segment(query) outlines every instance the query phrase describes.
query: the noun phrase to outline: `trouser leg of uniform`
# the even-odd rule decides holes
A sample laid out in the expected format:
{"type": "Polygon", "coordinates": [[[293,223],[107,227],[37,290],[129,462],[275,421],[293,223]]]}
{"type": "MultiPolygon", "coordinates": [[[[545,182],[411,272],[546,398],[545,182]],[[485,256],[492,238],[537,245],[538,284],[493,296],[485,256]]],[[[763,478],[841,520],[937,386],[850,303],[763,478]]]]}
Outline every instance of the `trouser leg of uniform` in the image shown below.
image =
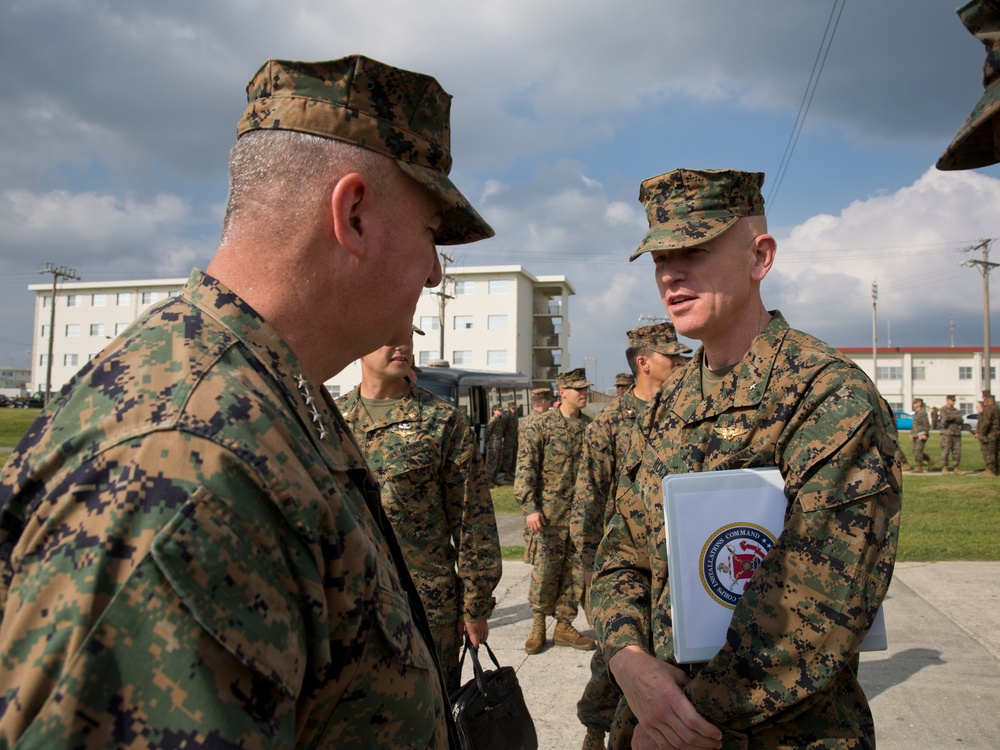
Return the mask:
{"type": "Polygon", "coordinates": [[[924,459],[924,441],[919,439],[913,439],[912,444],[914,456],[914,468],[920,469],[923,467],[924,459]]]}
{"type": "Polygon", "coordinates": [[[998,441],[994,439],[983,439],[980,444],[986,470],[997,474],[997,449],[998,441]]]}
{"type": "Polygon", "coordinates": [[[555,605],[555,616],[558,621],[571,624],[575,620],[583,593],[583,573],[579,558],[570,539],[568,527],[560,527],[560,537],[562,556],[558,595],[555,605]]]}
{"type": "Polygon", "coordinates": [[[577,714],[580,721],[585,727],[599,730],[608,734],[622,693],[613,685],[608,675],[608,667],[602,651],[599,647],[593,654],[590,667],[591,676],[577,705],[577,714]]]}
{"type": "Polygon", "coordinates": [[[529,604],[533,612],[551,616],[558,616],[557,603],[561,597],[566,548],[568,541],[568,529],[549,526],[534,534],[535,547],[534,562],[529,590],[529,604]]]}
{"type": "Polygon", "coordinates": [[[440,666],[449,695],[461,686],[461,674],[459,670],[459,660],[461,647],[464,639],[457,633],[457,621],[437,625],[431,624],[431,631],[440,666]]]}

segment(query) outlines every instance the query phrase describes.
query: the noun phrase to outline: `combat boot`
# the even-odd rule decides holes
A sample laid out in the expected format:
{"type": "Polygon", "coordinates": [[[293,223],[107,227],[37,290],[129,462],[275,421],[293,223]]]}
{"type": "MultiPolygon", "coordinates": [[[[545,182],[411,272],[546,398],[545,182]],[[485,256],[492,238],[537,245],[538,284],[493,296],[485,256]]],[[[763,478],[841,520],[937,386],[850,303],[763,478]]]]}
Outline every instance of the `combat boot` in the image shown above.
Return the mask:
{"type": "Polygon", "coordinates": [[[911,473],[923,473],[923,467],[919,465],[912,467],[911,473]]]}
{"type": "Polygon", "coordinates": [[[930,457],[927,457],[927,471],[929,472],[933,469],[934,465],[934,463],[930,457]]]}
{"type": "Polygon", "coordinates": [[[941,473],[943,475],[947,475],[951,474],[950,470],[949,470],[948,466],[942,466],[941,473]]]}
{"type": "Polygon", "coordinates": [[[541,652],[546,642],[546,629],[545,614],[535,613],[531,632],[525,643],[525,651],[529,654],[537,654],[541,652]]]}
{"type": "Polygon", "coordinates": [[[558,622],[555,628],[553,641],[555,646],[566,646],[581,650],[587,651],[596,649],[596,642],[592,639],[581,634],[570,623],[558,622]]]}
{"type": "Polygon", "coordinates": [[[604,733],[602,730],[592,728],[588,728],[583,744],[582,750],[605,750],[604,733]]]}

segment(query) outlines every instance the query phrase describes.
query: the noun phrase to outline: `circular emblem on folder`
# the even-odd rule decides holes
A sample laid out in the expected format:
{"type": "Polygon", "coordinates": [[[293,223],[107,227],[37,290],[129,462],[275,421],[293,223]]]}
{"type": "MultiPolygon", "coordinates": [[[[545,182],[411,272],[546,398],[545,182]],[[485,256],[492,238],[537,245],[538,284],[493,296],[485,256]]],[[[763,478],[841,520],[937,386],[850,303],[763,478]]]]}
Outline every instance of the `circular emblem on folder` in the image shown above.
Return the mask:
{"type": "Polygon", "coordinates": [[[775,536],[762,527],[754,524],[738,523],[725,526],[713,533],[702,548],[700,571],[702,583],[713,599],[729,609],[734,609],[756,569],[775,542],[775,536]]]}

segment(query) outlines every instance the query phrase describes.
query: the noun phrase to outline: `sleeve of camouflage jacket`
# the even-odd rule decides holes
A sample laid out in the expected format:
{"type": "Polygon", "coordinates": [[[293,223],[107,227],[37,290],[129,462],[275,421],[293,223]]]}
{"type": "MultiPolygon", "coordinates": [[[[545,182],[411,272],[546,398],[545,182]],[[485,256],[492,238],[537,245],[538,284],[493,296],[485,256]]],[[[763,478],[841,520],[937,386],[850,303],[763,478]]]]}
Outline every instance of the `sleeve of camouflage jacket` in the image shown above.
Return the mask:
{"type": "Polygon", "coordinates": [[[447,514],[457,553],[457,570],[461,588],[462,618],[467,621],[479,620],[491,616],[495,601],[493,593],[500,579],[502,566],[496,520],[483,461],[474,436],[461,412],[454,410],[456,418],[450,426],[443,449],[443,484],[447,514]]]}
{"type": "Polygon", "coordinates": [[[574,494],[570,528],[571,538],[580,553],[584,570],[593,570],[598,545],[604,533],[604,520],[608,503],[612,500],[609,496],[614,485],[615,448],[606,422],[598,418],[586,428],[574,494]]]}
{"type": "Polygon", "coordinates": [[[544,454],[544,436],[536,427],[537,419],[524,425],[518,436],[518,448],[516,464],[514,490],[515,498],[525,515],[543,511],[543,503],[541,477],[542,465],[544,454]]]}

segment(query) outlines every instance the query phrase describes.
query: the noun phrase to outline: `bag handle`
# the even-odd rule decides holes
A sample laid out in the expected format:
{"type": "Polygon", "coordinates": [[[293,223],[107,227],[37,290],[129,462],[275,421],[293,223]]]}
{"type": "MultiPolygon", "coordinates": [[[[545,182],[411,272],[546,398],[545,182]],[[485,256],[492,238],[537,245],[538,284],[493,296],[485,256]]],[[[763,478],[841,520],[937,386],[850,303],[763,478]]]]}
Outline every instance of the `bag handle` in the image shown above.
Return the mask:
{"type": "MultiPolygon", "coordinates": [[[[478,648],[471,647],[468,638],[465,643],[459,665],[459,673],[461,673],[464,663],[466,653],[470,653],[472,661],[475,680],[480,693],[486,695],[485,673],[479,659],[478,652],[478,648]]],[[[496,656],[485,641],[481,644],[485,647],[492,661],[498,670],[501,668],[496,656]]]]}

